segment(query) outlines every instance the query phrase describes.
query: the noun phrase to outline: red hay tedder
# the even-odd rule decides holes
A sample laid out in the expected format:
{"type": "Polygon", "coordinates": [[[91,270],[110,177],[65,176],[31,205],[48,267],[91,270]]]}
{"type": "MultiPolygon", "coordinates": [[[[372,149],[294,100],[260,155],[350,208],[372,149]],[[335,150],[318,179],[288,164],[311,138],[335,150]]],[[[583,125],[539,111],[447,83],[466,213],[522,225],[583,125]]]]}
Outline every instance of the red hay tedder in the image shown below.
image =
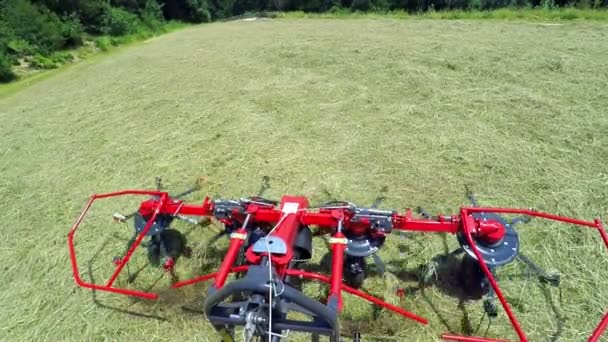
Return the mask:
{"type": "MultiPolygon", "coordinates": [[[[479,207],[471,194],[472,207],[463,207],[454,215],[432,216],[420,209],[420,217],[415,217],[410,209],[403,212],[376,209],[377,203],[369,208],[358,207],[349,202],[331,202],[311,208],[306,197],[284,195],[280,201],[268,200],[260,196],[230,200],[205,198],[202,204],[187,204],[181,198],[193,192],[196,187],[176,196],[160,190],[160,180],[157,178],[157,191],[131,190],[92,195],[68,234],[68,243],[74,279],[82,287],[148,299],[157,299],[159,294],[115,287],[114,282],[143,240],[148,236],[148,255],[172,274],[176,258],[183,248],[170,241],[171,223],[175,218],[195,225],[201,222],[192,217],[212,218],[223,224],[225,229],[216,237],[227,236],[231,241],[217,272],[173,283],[172,288],[178,288],[199,282],[212,281],[204,305],[205,314],[223,341],[233,341],[235,326],[243,326],[243,339],[278,342],[285,339],[290,331],[309,333],[313,341],[318,341],[320,335],[329,336],[330,341],[340,341],[338,316],[343,306],[342,293],[346,292],[421,324],[428,324],[426,319],[359,290],[366,275],[366,258],[374,255],[384,244],[387,237],[396,232],[450,233],[456,236],[460,248],[452,252],[472,261],[479,265],[481,286],[485,289],[484,310],[490,316],[497,316],[496,299],[500,302],[520,341],[529,341],[496,281],[495,270],[515,260],[521,261],[544,282],[555,286],[559,286],[559,275],[547,273],[520,253],[520,241],[515,226],[533,217],[563,222],[596,230],[608,249],[608,237],[600,220],[586,221],[525,209],[479,207]],[[80,275],[74,244],[76,231],[95,201],[107,198],[128,195],[148,196],[131,215],[113,214],[117,221],[133,220],[135,231],[124,255],[115,258],[116,269],[104,285],[83,281],[80,275]],[[313,237],[327,237],[331,255],[331,275],[303,271],[300,266],[311,258],[313,237]],[[315,280],[330,285],[325,304],[313,299],[296,289],[295,279],[315,280]],[[305,320],[288,319],[290,312],[297,312],[310,318],[305,320]],[[509,221],[500,214],[524,215],[509,221]],[[230,273],[238,274],[234,281],[227,281],[230,273]]],[[[498,340],[483,337],[463,336],[445,333],[441,336],[444,340],[477,342],[498,340]]],[[[607,312],[587,340],[591,342],[598,341],[608,322],[607,312]]]]}

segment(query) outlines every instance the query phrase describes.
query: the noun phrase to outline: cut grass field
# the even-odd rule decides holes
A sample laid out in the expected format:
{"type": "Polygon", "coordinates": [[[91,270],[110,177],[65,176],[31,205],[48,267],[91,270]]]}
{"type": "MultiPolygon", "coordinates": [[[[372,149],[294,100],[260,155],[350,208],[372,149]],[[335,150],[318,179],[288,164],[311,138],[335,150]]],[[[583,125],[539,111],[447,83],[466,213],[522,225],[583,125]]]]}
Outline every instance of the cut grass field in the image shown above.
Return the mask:
{"type": "MultiPolygon", "coordinates": [[[[162,292],[159,302],[139,301],[77,288],[72,279],[66,244],[66,232],[91,193],[130,188],[153,187],[154,175],[164,176],[168,190],[180,191],[202,175],[210,179],[191,200],[200,201],[205,194],[231,198],[257,193],[263,176],[271,177],[267,198],[286,193],[308,195],[313,203],[344,198],[368,206],[382,192],[386,198],[383,208],[423,207],[448,214],[467,204],[463,189],[468,185],[484,205],[529,207],[580,218],[608,217],[608,28],[605,24],[584,22],[556,25],[506,22],[282,19],[211,24],[177,31],[89,63],[79,64],[0,100],[0,209],[3,213],[0,290],[0,341],[166,340],[219,340],[199,311],[205,292],[204,285],[168,292],[169,280],[160,270],[147,266],[130,286],[162,292]]],[[[608,307],[606,252],[595,232],[537,220],[521,227],[522,251],[548,270],[562,272],[560,289],[542,286],[517,263],[498,271],[507,298],[532,341],[583,341],[608,307]]],[[[394,235],[380,254],[387,264],[388,274],[367,279],[365,289],[431,320],[425,327],[384,312],[376,312],[366,303],[347,296],[342,321],[345,332],[360,328],[366,340],[433,341],[444,331],[482,335],[487,332],[480,300],[467,300],[457,284],[458,262],[441,262],[429,286],[421,289],[417,281],[418,270],[457,245],[453,236],[415,235],[404,240],[394,235]],[[401,301],[393,292],[398,283],[407,290],[401,301]]],[[[138,199],[121,199],[97,204],[76,237],[80,268],[85,279],[105,280],[113,267],[111,257],[120,253],[131,233],[131,227],[110,222],[112,212],[134,210],[138,199]]],[[[187,234],[194,256],[178,261],[177,272],[182,279],[213,269],[218,263],[225,240],[210,248],[205,244],[219,227],[195,228],[176,226],[187,234]]],[[[515,338],[502,309],[487,331],[488,336],[515,338]]],[[[146,264],[143,248],[131,265],[131,273],[146,264]]],[[[318,298],[324,286],[309,284],[304,291],[318,298]]],[[[321,260],[326,248],[318,240],[313,259],[321,260]]],[[[126,277],[119,278],[119,285],[126,286],[126,277]]]]}

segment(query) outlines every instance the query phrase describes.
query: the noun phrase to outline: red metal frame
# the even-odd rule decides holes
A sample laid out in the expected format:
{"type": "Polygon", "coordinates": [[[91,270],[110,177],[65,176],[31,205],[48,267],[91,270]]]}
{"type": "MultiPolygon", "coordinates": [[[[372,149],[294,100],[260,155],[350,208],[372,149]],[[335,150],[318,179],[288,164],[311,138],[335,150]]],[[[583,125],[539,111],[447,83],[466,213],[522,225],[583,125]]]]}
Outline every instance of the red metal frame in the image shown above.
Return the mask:
{"type": "Polygon", "coordinates": [[[68,245],[73,274],[75,281],[79,286],[92,289],[122,294],[147,299],[157,299],[159,294],[134,290],[113,287],[114,282],[126,264],[130,259],[134,251],[138,247],[155,220],[163,204],[167,201],[168,197],[167,193],[156,191],[132,190],[121,191],[102,194],[96,194],[91,196],[85,207],[71,228],[68,234],[68,245]],[[158,204],[151,217],[147,222],[142,232],[138,235],[136,240],[131,246],[124,257],[117,261],[117,267],[110,278],[105,285],[94,284],[83,281],[80,276],[74,245],[74,238],[77,230],[92,205],[96,200],[125,195],[140,195],[159,196],[158,204]]]}
{"type": "Polygon", "coordinates": [[[442,339],[449,341],[471,342],[509,342],[505,340],[492,339],[483,337],[466,336],[447,334],[443,334],[442,339]]]}
{"type": "MultiPolygon", "coordinates": [[[[214,279],[214,287],[219,288],[223,287],[229,274],[247,271],[248,265],[234,267],[240,249],[247,239],[246,219],[259,224],[262,223],[274,226],[270,234],[286,242],[288,249],[285,254],[272,255],[273,262],[279,275],[290,275],[324,282],[330,285],[328,300],[335,299],[340,310],[342,306],[342,290],[355,295],[377,305],[420,323],[427,324],[427,320],[401,308],[385,302],[375,297],[345,285],[342,281],[345,236],[342,231],[347,231],[354,235],[368,233],[372,223],[367,219],[352,221],[353,213],[349,210],[337,208],[323,208],[316,210],[307,209],[308,201],[303,197],[283,196],[280,209],[252,204],[248,205],[245,213],[236,211],[231,214],[240,228],[231,234],[230,244],[223,260],[216,272],[176,283],[171,287],[176,288],[214,279]],[[318,227],[325,233],[331,233],[330,243],[333,256],[331,276],[287,268],[292,256],[292,247],[298,228],[303,225],[313,225],[318,227]],[[287,203],[297,204],[299,209],[291,212],[283,211],[283,206],[287,203]],[[337,229],[340,224],[342,230],[337,229]]],[[[173,215],[214,216],[214,203],[207,197],[201,205],[185,204],[180,200],[173,200],[166,192],[138,190],[122,191],[93,195],[89,200],[68,234],[68,244],[74,279],[79,286],[148,299],[158,299],[158,294],[114,287],[114,282],[143,239],[158,215],[173,215]],[[80,277],[74,247],[74,237],[77,229],[95,200],[124,195],[146,195],[155,197],[141,202],[139,213],[147,219],[147,223],[123,258],[118,260],[117,267],[105,285],[84,282],[80,277]]],[[[413,218],[410,208],[403,214],[393,214],[392,219],[393,229],[418,232],[438,232],[455,234],[459,232],[463,232],[492,288],[504,309],[520,341],[527,341],[527,338],[487,265],[483,262],[475,240],[498,241],[505,235],[504,227],[491,220],[482,220],[474,218],[472,213],[480,213],[517,214],[538,217],[597,229],[608,250],[608,237],[600,220],[586,221],[525,209],[468,207],[460,209],[459,215],[441,216],[435,219],[413,218]]],[[[472,342],[496,342],[501,341],[491,338],[443,334],[442,338],[446,340],[472,342]]],[[[607,311],[587,341],[596,342],[600,337],[608,325],[608,313],[607,311]]],[[[265,253],[254,253],[250,247],[246,253],[247,260],[250,265],[259,263],[265,253]]]]}
{"type": "MultiPolygon", "coordinates": [[[[594,222],[574,219],[528,209],[494,208],[473,207],[471,208],[461,208],[462,228],[468,243],[472,247],[480,266],[491,285],[498,298],[519,338],[519,340],[523,342],[528,340],[498,285],[496,280],[492,273],[484,262],[482,257],[472,236],[473,229],[470,227],[471,221],[467,218],[471,218],[470,213],[492,213],[517,214],[538,217],[597,229],[607,249],[608,249],[608,237],[600,220],[596,218],[594,222]]],[[[590,342],[596,342],[608,324],[608,311],[606,313],[588,340],[590,342]]],[[[447,335],[443,334],[442,338],[450,340],[467,341],[491,342],[496,340],[491,339],[474,337],[472,341],[468,336],[447,335]]]]}

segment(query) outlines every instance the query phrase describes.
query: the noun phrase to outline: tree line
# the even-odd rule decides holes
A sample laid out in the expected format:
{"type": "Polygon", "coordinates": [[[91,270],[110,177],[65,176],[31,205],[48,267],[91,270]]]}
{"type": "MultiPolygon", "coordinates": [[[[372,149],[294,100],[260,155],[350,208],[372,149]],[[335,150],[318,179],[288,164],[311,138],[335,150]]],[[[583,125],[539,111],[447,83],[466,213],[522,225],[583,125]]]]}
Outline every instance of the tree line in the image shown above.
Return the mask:
{"type": "MultiPolygon", "coordinates": [[[[26,63],[30,66],[41,68],[51,68],[70,59],[72,55],[61,51],[67,48],[80,46],[89,37],[118,37],[130,35],[144,35],[160,31],[168,21],[179,21],[195,23],[207,22],[251,12],[276,11],[295,11],[322,12],[338,9],[349,9],[355,11],[375,11],[404,10],[410,12],[417,12],[459,9],[488,10],[506,7],[557,7],[574,6],[584,8],[608,7],[608,0],[0,0],[0,81],[7,82],[16,77],[13,71],[15,66],[26,63]]],[[[103,48],[104,39],[96,41],[103,48]]]]}

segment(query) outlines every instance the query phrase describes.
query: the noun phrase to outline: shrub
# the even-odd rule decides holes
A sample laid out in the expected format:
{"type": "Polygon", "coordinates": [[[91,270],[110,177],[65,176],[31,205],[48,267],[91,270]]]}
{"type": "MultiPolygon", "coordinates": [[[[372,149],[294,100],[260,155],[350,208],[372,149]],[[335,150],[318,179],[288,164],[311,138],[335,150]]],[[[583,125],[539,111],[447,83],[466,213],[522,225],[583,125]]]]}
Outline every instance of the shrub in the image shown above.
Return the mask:
{"type": "Polygon", "coordinates": [[[100,37],[95,40],[95,46],[101,50],[103,51],[107,51],[110,47],[112,44],[112,42],[110,38],[106,36],[102,37],[100,37]]]}
{"type": "Polygon", "coordinates": [[[75,13],[71,14],[63,17],[63,22],[62,35],[65,40],[65,44],[72,47],[82,45],[82,38],[84,29],[78,17],[75,13]]]}
{"type": "Polygon", "coordinates": [[[143,22],[146,26],[154,31],[156,31],[161,28],[164,21],[161,5],[155,0],[147,0],[144,8],[141,12],[141,17],[143,22]]]}
{"type": "Polygon", "coordinates": [[[6,42],[6,49],[5,47],[6,52],[16,56],[21,56],[30,55],[36,53],[37,48],[28,42],[20,38],[14,37],[6,42]]]}
{"type": "Polygon", "coordinates": [[[38,54],[34,56],[33,56],[30,61],[31,66],[38,69],[53,69],[58,67],[60,65],[51,59],[39,54],[38,54]]]}
{"type": "Polygon", "coordinates": [[[196,23],[207,22],[211,21],[211,13],[208,4],[206,0],[186,0],[186,4],[188,15],[187,21],[188,20],[196,23]]]}
{"type": "Polygon", "coordinates": [[[1,10],[0,17],[3,17],[4,24],[11,29],[14,37],[24,40],[37,47],[42,52],[46,53],[63,47],[65,42],[63,35],[63,24],[57,15],[44,7],[39,7],[32,4],[26,0],[4,0],[1,10]]]}
{"type": "Polygon", "coordinates": [[[124,35],[135,32],[139,23],[139,18],[134,14],[130,13],[124,9],[107,6],[101,21],[101,31],[105,34],[116,36],[124,35]]]}
{"type": "Polygon", "coordinates": [[[368,11],[371,7],[371,5],[370,0],[353,0],[351,4],[351,9],[355,11],[368,11]]]}
{"type": "Polygon", "coordinates": [[[11,63],[6,56],[0,55],[0,82],[3,83],[9,82],[17,78],[16,77],[16,76],[12,70],[12,63],[11,63]]]}
{"type": "Polygon", "coordinates": [[[7,54],[7,48],[6,43],[0,40],[0,82],[8,82],[14,80],[16,77],[12,70],[12,66],[13,62],[12,58],[7,54]]]}
{"type": "Polygon", "coordinates": [[[65,64],[73,61],[74,57],[72,54],[66,51],[59,51],[61,52],[56,52],[50,55],[49,58],[56,63],[62,65],[60,64],[65,64]]]}

